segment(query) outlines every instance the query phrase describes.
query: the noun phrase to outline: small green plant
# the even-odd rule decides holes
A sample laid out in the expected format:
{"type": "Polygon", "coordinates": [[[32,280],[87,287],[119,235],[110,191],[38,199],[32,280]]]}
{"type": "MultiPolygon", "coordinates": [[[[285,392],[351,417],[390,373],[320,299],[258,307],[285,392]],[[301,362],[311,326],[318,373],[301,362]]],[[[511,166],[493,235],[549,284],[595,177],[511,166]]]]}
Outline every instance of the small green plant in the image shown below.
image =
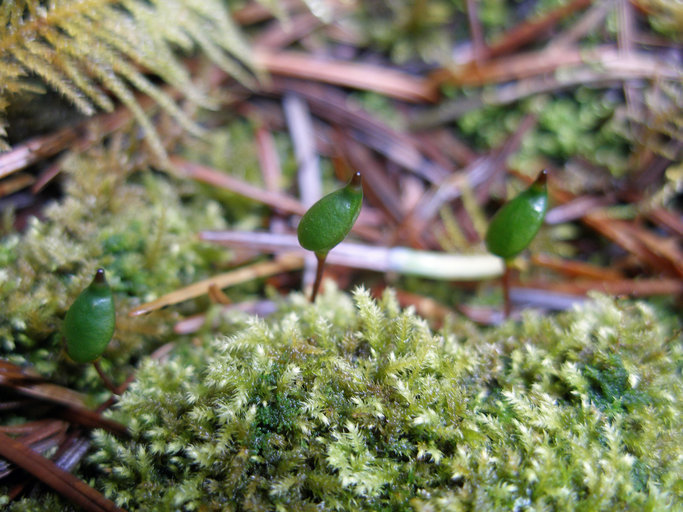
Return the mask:
{"type": "Polygon", "coordinates": [[[68,354],[75,362],[82,363],[92,362],[106,386],[117,395],[118,390],[105,375],[98,364],[97,360],[103,353],[112,338],[115,326],[115,308],[112,291],[106,279],[104,269],[98,268],[91,284],[82,291],[68,310],[65,317],[62,331],[66,342],[66,349],[68,354]]]}
{"type": "Polygon", "coordinates": [[[496,213],[489,225],[485,239],[486,246],[489,251],[505,260],[505,269],[503,277],[503,282],[505,317],[509,317],[510,311],[509,287],[510,261],[525,249],[535,237],[544,221],[548,206],[547,181],[547,171],[543,170],[529,187],[507,203],[496,213]]]}
{"type": "Polygon", "coordinates": [[[327,255],[331,249],[337,245],[346,237],[353,226],[360,212],[363,196],[360,172],[356,172],[346,186],[323,197],[309,208],[300,221],[297,232],[299,242],[302,247],[315,253],[317,260],[317,270],[310,301],[314,302],[319,288],[327,255]]]}

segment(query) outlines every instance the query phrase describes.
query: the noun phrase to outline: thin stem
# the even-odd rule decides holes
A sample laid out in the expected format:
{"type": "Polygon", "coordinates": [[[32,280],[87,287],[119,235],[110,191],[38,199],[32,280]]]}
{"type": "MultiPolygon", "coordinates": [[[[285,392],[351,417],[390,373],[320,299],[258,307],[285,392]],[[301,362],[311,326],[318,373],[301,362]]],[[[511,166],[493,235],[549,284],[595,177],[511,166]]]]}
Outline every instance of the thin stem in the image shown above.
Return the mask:
{"type": "Polygon", "coordinates": [[[325,261],[327,256],[327,252],[323,253],[316,253],[317,264],[316,275],[310,299],[310,303],[314,303],[322,280],[323,273],[325,261]]]}
{"type": "Polygon", "coordinates": [[[101,367],[98,360],[92,361],[92,363],[103,382],[106,388],[114,394],[116,395],[120,395],[121,391],[104,372],[101,367]]]}
{"type": "Polygon", "coordinates": [[[509,319],[511,312],[510,289],[510,279],[511,271],[509,263],[505,260],[505,265],[504,272],[502,278],[502,283],[504,303],[504,319],[509,319]]]}

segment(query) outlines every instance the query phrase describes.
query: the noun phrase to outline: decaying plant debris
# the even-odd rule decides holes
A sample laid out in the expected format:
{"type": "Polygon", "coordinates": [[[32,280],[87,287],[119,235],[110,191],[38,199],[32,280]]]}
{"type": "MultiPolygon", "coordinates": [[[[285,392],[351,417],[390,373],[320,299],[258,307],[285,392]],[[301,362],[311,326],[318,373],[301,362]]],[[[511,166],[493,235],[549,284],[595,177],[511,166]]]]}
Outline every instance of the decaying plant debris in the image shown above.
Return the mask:
{"type": "Polygon", "coordinates": [[[681,7],[673,1],[633,0],[324,2],[54,1],[1,3],[0,62],[0,236],[0,502],[11,510],[65,510],[71,502],[87,510],[294,509],[440,510],[565,509],[579,502],[586,510],[663,509],[680,504],[680,307],[683,294],[683,223],[681,219],[683,70],[680,57],[681,7]],[[298,220],[310,204],[348,179],[353,168],[363,171],[364,205],[349,240],[330,252],[326,274],[354,297],[329,287],[315,306],[306,305],[298,291],[310,285],[314,263],[292,242],[298,220]],[[60,330],[65,311],[99,266],[107,269],[117,308],[116,333],[100,364],[130,391],[117,403],[98,381],[95,370],[73,364],[63,352],[60,330]],[[486,253],[482,240],[492,213],[547,167],[551,208],[532,246],[514,261],[512,321],[500,324],[499,260],[486,253]]]}

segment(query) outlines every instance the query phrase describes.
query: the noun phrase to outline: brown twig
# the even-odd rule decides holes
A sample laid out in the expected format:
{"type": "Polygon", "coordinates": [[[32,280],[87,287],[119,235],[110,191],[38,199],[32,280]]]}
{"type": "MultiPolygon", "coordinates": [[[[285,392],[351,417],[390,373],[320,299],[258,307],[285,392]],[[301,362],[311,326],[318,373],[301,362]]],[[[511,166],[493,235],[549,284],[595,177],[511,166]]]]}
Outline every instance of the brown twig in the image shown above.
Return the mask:
{"type": "Polygon", "coordinates": [[[402,132],[389,126],[357,105],[351,102],[347,96],[330,87],[311,83],[303,83],[275,78],[272,85],[273,90],[283,93],[288,91],[295,92],[304,98],[313,113],[333,126],[342,126],[349,129],[354,138],[363,144],[383,155],[391,161],[431,182],[438,182],[448,175],[448,171],[428,160],[421,152],[419,141],[415,140],[410,134],[402,132]]]}
{"type": "Polygon", "coordinates": [[[0,455],[28,472],[75,504],[90,512],[122,512],[124,511],[84,482],[59,467],[51,461],[33,451],[20,442],[0,432],[0,455]]]}
{"type": "Polygon", "coordinates": [[[597,291],[611,295],[626,295],[636,297],[644,297],[656,295],[683,295],[683,280],[668,278],[644,278],[640,277],[636,279],[604,280],[581,279],[549,284],[540,282],[529,283],[536,288],[547,288],[557,292],[572,294],[585,294],[591,291],[597,291]]]}
{"type": "Polygon", "coordinates": [[[207,292],[209,297],[212,302],[219,304],[228,305],[232,303],[232,300],[219,288],[215,284],[211,284],[208,288],[207,292]]]}
{"type": "Polygon", "coordinates": [[[258,34],[254,39],[252,45],[257,48],[263,48],[271,50],[283,48],[309,34],[322,25],[322,21],[317,17],[308,11],[292,16],[285,24],[278,20],[273,21],[271,25],[258,34]]]}
{"type": "Polygon", "coordinates": [[[363,169],[363,189],[367,195],[395,225],[400,223],[404,214],[401,207],[401,203],[395,181],[388,176],[386,166],[379,162],[369,149],[364,145],[351,139],[340,131],[336,131],[334,139],[338,148],[342,151],[353,169],[363,169]]]}
{"type": "Polygon", "coordinates": [[[261,172],[266,190],[273,192],[279,192],[282,175],[282,171],[277,150],[272,132],[262,124],[256,130],[255,139],[260,166],[261,172]]]}
{"type": "Polygon", "coordinates": [[[569,277],[576,278],[586,278],[598,280],[611,281],[623,279],[622,274],[612,268],[606,268],[583,262],[570,260],[542,254],[533,254],[530,261],[536,266],[548,268],[569,277]]]}
{"type": "Polygon", "coordinates": [[[432,102],[436,100],[436,91],[429,80],[424,79],[405,74],[395,69],[382,67],[361,63],[325,60],[303,53],[288,51],[273,52],[260,47],[253,53],[256,65],[262,67],[272,74],[304,79],[360,89],[373,91],[409,102],[432,102]]]}
{"type": "MultiPolygon", "coordinates": [[[[133,119],[133,115],[126,107],[122,107],[109,114],[103,114],[86,120],[75,126],[68,126],[50,134],[38,136],[20,144],[15,145],[10,151],[0,154],[0,178],[27,167],[39,161],[52,156],[68,148],[76,148],[83,150],[98,142],[103,137],[120,128],[133,119]],[[88,137],[89,127],[97,126],[98,137],[88,137]]],[[[154,103],[152,99],[141,94],[136,100],[143,110],[149,109],[154,103]]]]}
{"type": "Polygon", "coordinates": [[[24,143],[14,146],[12,150],[0,155],[0,178],[22,169],[46,157],[51,156],[61,151],[75,142],[80,135],[80,130],[72,127],[68,127],[60,130],[52,134],[45,135],[34,138],[24,143]]]}
{"type": "Polygon", "coordinates": [[[549,210],[545,219],[545,223],[550,225],[568,222],[579,219],[592,212],[598,211],[614,203],[615,199],[614,194],[602,195],[604,196],[584,195],[578,196],[570,201],[557,206],[549,210]]]}
{"type": "MultiPolygon", "coordinates": [[[[277,209],[298,215],[303,215],[307,208],[300,202],[290,196],[262,189],[256,186],[236,178],[227,173],[197,163],[191,162],[179,156],[172,156],[170,160],[175,169],[182,174],[195,180],[226,189],[277,209]]],[[[362,211],[352,231],[366,238],[377,240],[382,236],[377,230],[363,224],[364,215],[362,211]]]]}
{"type": "Polygon", "coordinates": [[[655,208],[647,213],[648,218],[659,225],[664,227],[679,237],[683,237],[683,218],[670,211],[663,208],[655,208]]]}
{"type": "Polygon", "coordinates": [[[457,119],[474,110],[489,106],[502,106],[512,104],[523,99],[547,93],[558,92],[584,85],[607,87],[622,84],[624,80],[633,78],[633,73],[628,71],[620,72],[616,70],[609,73],[599,68],[594,68],[587,66],[578,66],[565,73],[540,74],[501,85],[495,89],[487,89],[466,98],[443,102],[437,107],[430,108],[415,114],[410,121],[410,127],[414,130],[424,130],[439,126],[457,119]]]}
{"type": "Polygon", "coordinates": [[[667,246],[662,239],[626,221],[617,220],[602,212],[595,212],[582,217],[583,222],[638,258],[638,260],[652,269],[659,272],[663,271],[671,275],[677,275],[683,278],[683,259],[678,258],[680,251],[673,248],[674,254],[669,251],[661,252],[667,246]]]}
{"type": "MultiPolygon", "coordinates": [[[[58,410],[58,416],[71,423],[79,425],[91,429],[99,428],[107,431],[113,434],[126,438],[129,434],[125,425],[110,419],[104,417],[98,412],[87,409],[65,408],[58,410]]],[[[120,386],[118,391],[122,391],[120,386]]]]}
{"type": "MultiPolygon", "coordinates": [[[[231,15],[234,20],[241,25],[249,25],[262,22],[273,18],[275,14],[273,9],[257,1],[250,1],[245,4],[234,11],[231,15]]],[[[291,13],[302,9],[306,6],[298,0],[280,0],[276,5],[285,12],[291,13]]]]}
{"type": "Polygon", "coordinates": [[[548,30],[571,14],[587,7],[592,3],[592,0],[574,0],[569,3],[552,10],[536,19],[522,22],[504,34],[499,41],[492,44],[488,47],[487,57],[498,57],[509,53],[537,39],[540,34],[548,30]]]}
{"type": "Polygon", "coordinates": [[[31,185],[35,182],[35,178],[29,175],[25,174],[17,174],[16,176],[0,181],[0,197],[6,196],[18,191],[31,185]]]}
{"type": "Polygon", "coordinates": [[[300,202],[290,196],[265,190],[234,177],[226,172],[221,172],[210,167],[189,161],[179,156],[169,158],[173,166],[185,176],[205,183],[223,188],[274,208],[299,215],[304,215],[306,208],[300,202]]]}
{"type": "Polygon", "coordinates": [[[129,316],[139,316],[170,305],[194,298],[207,293],[209,287],[213,285],[222,288],[283,272],[299,269],[303,264],[303,258],[297,255],[287,254],[275,261],[260,262],[229,272],[215,276],[174,291],[145,304],[140,305],[129,312],[129,316]]]}
{"type": "Polygon", "coordinates": [[[678,81],[683,75],[681,68],[670,62],[666,62],[651,55],[634,51],[626,57],[611,45],[583,51],[578,49],[554,48],[517,54],[510,57],[492,59],[476,66],[472,64],[463,65],[454,70],[444,69],[434,72],[431,78],[436,86],[446,83],[463,86],[479,86],[489,84],[500,83],[552,73],[561,68],[580,73],[587,69],[602,69],[602,80],[611,79],[658,78],[678,81]]]}

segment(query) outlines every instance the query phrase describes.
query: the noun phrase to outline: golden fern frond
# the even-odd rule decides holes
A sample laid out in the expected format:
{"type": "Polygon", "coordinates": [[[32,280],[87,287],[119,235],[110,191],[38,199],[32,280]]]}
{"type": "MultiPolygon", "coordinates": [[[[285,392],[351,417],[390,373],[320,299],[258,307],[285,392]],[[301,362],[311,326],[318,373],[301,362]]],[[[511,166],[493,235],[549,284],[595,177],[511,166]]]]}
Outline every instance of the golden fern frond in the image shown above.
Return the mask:
{"type": "MultiPolygon", "coordinates": [[[[188,71],[176,55],[177,50],[188,52],[198,48],[229,74],[245,83],[253,82],[249,50],[222,0],[54,0],[47,2],[36,0],[19,0],[11,2],[0,2],[0,85],[0,114],[10,102],[12,95],[36,89],[31,79],[37,77],[67,98],[83,113],[90,115],[99,110],[113,110],[114,98],[129,107],[145,131],[156,153],[163,156],[164,151],[149,119],[135,97],[135,90],[144,93],[152,98],[186,128],[194,132],[200,131],[163,89],[147,76],[151,73],[183,93],[189,100],[202,105],[211,105],[204,92],[193,83],[188,71]]],[[[0,115],[0,146],[4,141],[3,119],[0,115]]]]}

